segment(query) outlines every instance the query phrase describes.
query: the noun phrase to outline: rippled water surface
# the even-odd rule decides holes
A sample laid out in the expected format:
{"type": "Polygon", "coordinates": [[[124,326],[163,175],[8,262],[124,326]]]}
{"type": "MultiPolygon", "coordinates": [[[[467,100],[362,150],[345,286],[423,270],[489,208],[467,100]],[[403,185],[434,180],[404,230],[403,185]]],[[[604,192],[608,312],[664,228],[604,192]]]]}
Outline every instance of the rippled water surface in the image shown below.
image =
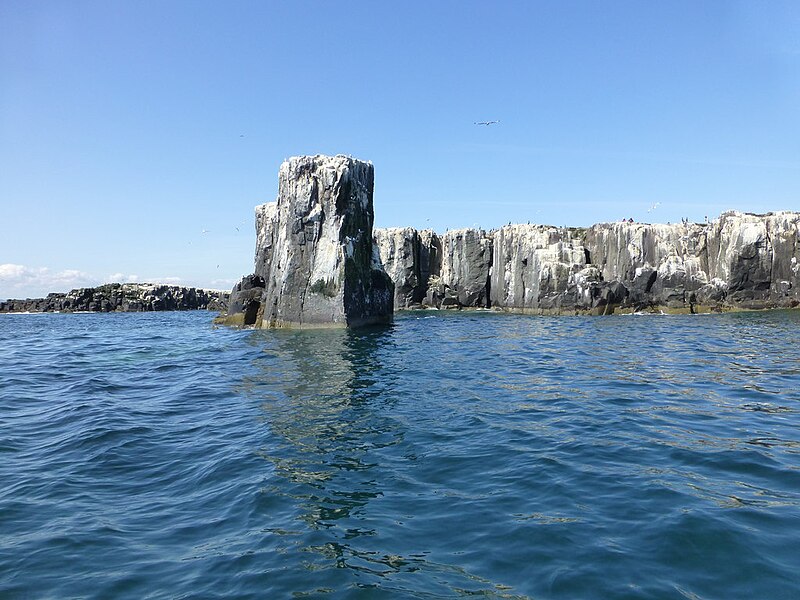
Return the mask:
{"type": "Polygon", "coordinates": [[[0,598],[448,598],[477,595],[493,598],[800,598],[800,311],[688,317],[537,317],[473,313],[411,313],[398,316],[391,327],[366,331],[255,332],[212,328],[210,313],[0,315],[0,598]]]}

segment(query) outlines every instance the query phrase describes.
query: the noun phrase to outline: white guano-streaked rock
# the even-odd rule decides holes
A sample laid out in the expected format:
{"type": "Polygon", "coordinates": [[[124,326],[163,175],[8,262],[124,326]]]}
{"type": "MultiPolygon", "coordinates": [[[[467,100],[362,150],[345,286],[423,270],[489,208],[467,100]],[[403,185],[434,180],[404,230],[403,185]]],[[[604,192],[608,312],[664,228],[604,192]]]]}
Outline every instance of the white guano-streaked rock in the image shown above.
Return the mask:
{"type": "Polygon", "coordinates": [[[291,158],[282,164],[279,171],[279,191],[277,201],[256,207],[257,240],[255,274],[263,278],[264,286],[257,325],[264,327],[300,327],[357,326],[391,319],[393,286],[388,276],[374,264],[372,229],[373,219],[373,165],[340,155],[334,157],[317,155],[291,158]]]}
{"type": "Polygon", "coordinates": [[[491,282],[491,305],[517,309],[538,309],[544,304],[551,305],[559,294],[565,293],[571,285],[578,286],[587,282],[588,273],[577,276],[586,265],[586,254],[580,238],[574,230],[542,225],[511,224],[492,232],[493,248],[493,260],[491,282]]]}

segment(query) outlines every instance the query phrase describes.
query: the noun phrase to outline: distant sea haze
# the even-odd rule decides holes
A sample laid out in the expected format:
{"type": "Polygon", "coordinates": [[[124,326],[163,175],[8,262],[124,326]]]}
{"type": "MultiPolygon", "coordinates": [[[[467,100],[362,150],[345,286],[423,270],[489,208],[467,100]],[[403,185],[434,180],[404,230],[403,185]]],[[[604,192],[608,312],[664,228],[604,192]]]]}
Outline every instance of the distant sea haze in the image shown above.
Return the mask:
{"type": "Polygon", "coordinates": [[[481,596],[511,598],[800,598],[797,526],[800,516],[800,348],[796,342],[800,312],[791,310],[695,316],[615,315],[607,318],[534,316],[458,311],[413,311],[397,314],[391,325],[357,330],[269,331],[213,327],[209,312],[0,315],[1,513],[0,598],[101,598],[190,597],[448,598],[481,596]]]}

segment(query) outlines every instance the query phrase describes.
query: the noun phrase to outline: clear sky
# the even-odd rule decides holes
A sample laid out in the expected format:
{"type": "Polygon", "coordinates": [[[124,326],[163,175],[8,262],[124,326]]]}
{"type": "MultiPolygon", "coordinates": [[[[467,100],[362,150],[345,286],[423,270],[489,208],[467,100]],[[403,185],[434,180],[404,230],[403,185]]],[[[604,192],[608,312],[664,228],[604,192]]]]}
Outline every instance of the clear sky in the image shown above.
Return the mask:
{"type": "Polygon", "coordinates": [[[446,1],[363,2],[146,0],[128,1],[0,1],[0,298],[33,296],[113,280],[159,281],[226,289],[253,267],[254,237],[253,206],[276,198],[278,165],[289,155],[345,153],[375,163],[375,225],[453,228],[477,225],[490,229],[511,221],[583,226],[627,217],[654,222],[712,218],[724,211],[800,210],[800,2],[790,1],[446,1]],[[491,127],[473,124],[498,119],[491,127]]]}

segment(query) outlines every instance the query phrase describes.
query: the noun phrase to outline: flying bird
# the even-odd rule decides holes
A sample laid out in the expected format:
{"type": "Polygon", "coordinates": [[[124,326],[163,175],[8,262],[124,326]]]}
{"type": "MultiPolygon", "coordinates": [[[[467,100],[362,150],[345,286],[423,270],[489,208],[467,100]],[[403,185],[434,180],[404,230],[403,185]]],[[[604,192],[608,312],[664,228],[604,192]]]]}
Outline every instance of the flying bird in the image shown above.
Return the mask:
{"type": "Polygon", "coordinates": [[[495,124],[499,124],[501,122],[498,120],[491,120],[493,121],[474,122],[474,124],[487,126],[495,124]]]}

